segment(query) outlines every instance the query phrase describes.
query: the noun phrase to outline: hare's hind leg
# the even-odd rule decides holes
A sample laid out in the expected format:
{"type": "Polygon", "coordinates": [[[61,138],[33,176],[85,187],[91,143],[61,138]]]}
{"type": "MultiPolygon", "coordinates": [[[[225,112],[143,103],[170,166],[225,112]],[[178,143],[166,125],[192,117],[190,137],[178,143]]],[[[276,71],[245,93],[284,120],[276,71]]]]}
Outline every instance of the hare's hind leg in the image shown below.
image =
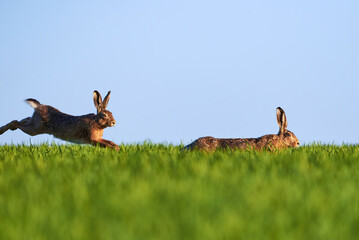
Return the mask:
{"type": "Polygon", "coordinates": [[[20,123],[16,120],[12,121],[9,123],[1,127],[0,128],[0,135],[1,135],[7,131],[8,129],[9,131],[9,129],[13,131],[14,130],[18,129],[20,123]]]}
{"type": "Polygon", "coordinates": [[[33,136],[43,133],[40,131],[40,127],[35,123],[38,121],[34,121],[33,118],[29,117],[20,121],[18,127],[21,130],[25,133],[30,135],[33,136]]]}
{"type": "Polygon", "coordinates": [[[31,117],[29,117],[19,121],[15,120],[5,125],[0,128],[0,135],[4,133],[8,130],[12,130],[13,131],[17,129],[19,129],[23,131],[23,132],[32,136],[37,135],[41,133],[41,131],[39,131],[39,127],[37,126],[36,125],[31,117]]]}

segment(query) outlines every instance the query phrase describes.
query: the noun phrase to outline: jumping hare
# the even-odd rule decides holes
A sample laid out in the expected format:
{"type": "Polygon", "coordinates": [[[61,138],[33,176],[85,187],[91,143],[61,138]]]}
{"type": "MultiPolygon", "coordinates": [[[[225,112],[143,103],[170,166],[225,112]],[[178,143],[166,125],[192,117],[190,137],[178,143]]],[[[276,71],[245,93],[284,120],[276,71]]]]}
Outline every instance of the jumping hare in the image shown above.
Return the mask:
{"type": "Polygon", "coordinates": [[[33,116],[24,119],[20,121],[15,120],[0,128],[0,135],[9,130],[14,130],[19,129],[32,136],[45,133],[53,135],[54,137],[74,143],[98,145],[102,147],[111,147],[118,151],[119,147],[111,141],[103,139],[103,130],[107,127],[111,127],[115,126],[115,121],[111,112],[106,109],[110,96],[111,91],[110,90],[102,102],[101,94],[97,91],[94,91],[93,96],[94,104],[97,110],[97,114],[89,114],[81,116],[74,116],[66,114],[51,106],[41,104],[35,99],[29,99],[25,100],[34,110],[33,116]]]}
{"type": "Polygon", "coordinates": [[[203,150],[209,152],[214,151],[219,148],[224,149],[228,148],[233,149],[254,149],[256,150],[265,149],[265,148],[270,150],[277,149],[287,148],[291,147],[294,148],[299,146],[299,142],[296,136],[291,131],[287,130],[287,121],[286,116],[284,110],[278,107],[276,112],[277,116],[277,121],[279,126],[279,130],[278,134],[265,135],[261,137],[257,138],[243,138],[225,139],[209,137],[203,137],[196,140],[184,148],[188,150],[195,149],[203,150]]]}

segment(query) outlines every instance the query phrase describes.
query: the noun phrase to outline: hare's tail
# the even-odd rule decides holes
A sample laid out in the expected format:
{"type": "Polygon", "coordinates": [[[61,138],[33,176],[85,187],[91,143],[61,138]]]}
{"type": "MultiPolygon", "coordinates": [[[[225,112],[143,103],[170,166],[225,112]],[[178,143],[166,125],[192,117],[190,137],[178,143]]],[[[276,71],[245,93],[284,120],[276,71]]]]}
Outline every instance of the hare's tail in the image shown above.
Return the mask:
{"type": "Polygon", "coordinates": [[[41,105],[39,101],[38,101],[34,99],[30,98],[25,100],[29,105],[35,109],[40,105],[41,105]]]}

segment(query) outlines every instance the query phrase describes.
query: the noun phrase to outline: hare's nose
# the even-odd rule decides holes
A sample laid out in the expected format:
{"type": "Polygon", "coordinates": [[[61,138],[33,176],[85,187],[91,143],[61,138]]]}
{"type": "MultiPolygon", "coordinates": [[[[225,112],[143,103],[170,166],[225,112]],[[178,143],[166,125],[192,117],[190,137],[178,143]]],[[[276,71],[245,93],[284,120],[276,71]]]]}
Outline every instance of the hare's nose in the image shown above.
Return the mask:
{"type": "Polygon", "coordinates": [[[111,125],[112,127],[116,125],[116,122],[114,121],[110,123],[112,124],[111,125]]]}

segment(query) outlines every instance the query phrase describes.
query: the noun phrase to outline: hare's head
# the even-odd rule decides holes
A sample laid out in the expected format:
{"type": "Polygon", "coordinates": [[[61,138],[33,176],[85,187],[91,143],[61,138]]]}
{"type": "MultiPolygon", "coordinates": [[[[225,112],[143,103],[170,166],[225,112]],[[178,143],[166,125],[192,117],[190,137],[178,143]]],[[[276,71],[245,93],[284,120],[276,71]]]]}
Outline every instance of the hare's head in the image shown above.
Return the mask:
{"type": "Polygon", "coordinates": [[[279,107],[277,109],[277,121],[279,126],[279,130],[278,135],[283,141],[286,147],[298,147],[299,145],[299,141],[292,131],[287,130],[287,121],[285,113],[283,109],[279,107]]]}
{"type": "Polygon", "coordinates": [[[106,127],[111,127],[115,126],[116,123],[114,118],[111,112],[107,110],[106,109],[107,105],[109,101],[111,91],[108,92],[103,101],[102,102],[102,98],[99,92],[95,90],[93,94],[93,96],[94,104],[97,110],[97,120],[99,125],[105,128],[106,127]]]}

